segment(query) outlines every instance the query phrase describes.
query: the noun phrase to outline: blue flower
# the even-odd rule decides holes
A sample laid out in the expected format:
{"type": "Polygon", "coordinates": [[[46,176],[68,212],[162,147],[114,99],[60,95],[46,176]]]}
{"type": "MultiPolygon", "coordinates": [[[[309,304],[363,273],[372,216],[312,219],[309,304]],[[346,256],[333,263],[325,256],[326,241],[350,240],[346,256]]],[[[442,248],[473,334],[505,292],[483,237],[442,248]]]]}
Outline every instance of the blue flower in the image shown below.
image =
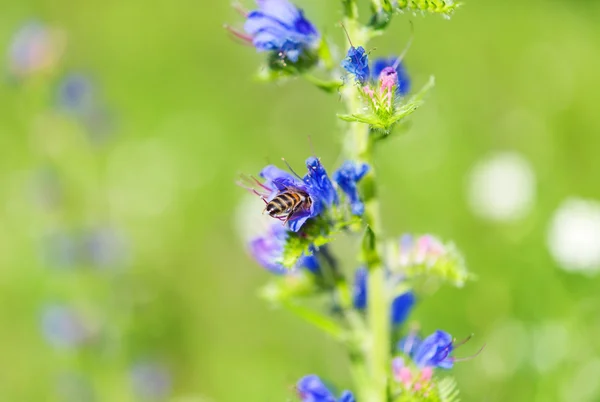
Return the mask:
{"type": "Polygon", "coordinates": [[[311,22],[305,18],[302,11],[286,0],[257,0],[258,9],[248,13],[244,28],[253,44],[258,51],[274,52],[283,56],[294,64],[303,52],[312,47],[319,41],[319,33],[311,22]]]}
{"type": "MultiPolygon", "coordinates": [[[[416,301],[414,294],[409,291],[398,296],[392,301],[391,310],[391,319],[392,325],[401,325],[408,317],[416,301]]],[[[363,267],[356,269],[353,291],[353,303],[355,308],[359,310],[364,310],[367,306],[367,301],[368,289],[367,285],[368,281],[368,271],[363,267]]]]}
{"type": "MultiPolygon", "coordinates": [[[[288,234],[288,232],[281,224],[273,224],[265,234],[250,241],[249,246],[249,250],[252,255],[257,261],[261,265],[269,271],[275,274],[282,275],[291,272],[280,263],[283,255],[284,248],[288,234]]],[[[315,254],[301,257],[296,264],[296,268],[305,268],[314,273],[319,272],[319,263],[315,254]]]]}
{"type": "Polygon", "coordinates": [[[390,74],[390,70],[395,71],[397,78],[397,84],[396,91],[398,95],[406,95],[410,89],[410,78],[402,62],[398,63],[397,58],[391,57],[393,58],[380,58],[375,60],[373,64],[371,79],[374,81],[382,81],[382,73],[390,74]]]}
{"type": "Polygon", "coordinates": [[[364,212],[364,204],[360,198],[357,186],[358,181],[362,179],[369,170],[369,165],[365,163],[361,164],[354,162],[346,161],[333,175],[333,179],[346,194],[350,202],[352,213],[355,215],[361,216],[364,212]]]}
{"type": "Polygon", "coordinates": [[[317,375],[307,375],[299,380],[296,386],[298,394],[302,402],[355,402],[355,398],[351,392],[346,390],[337,399],[335,396],[325,385],[317,375]]]}
{"type": "Polygon", "coordinates": [[[355,75],[357,81],[364,85],[369,77],[370,75],[368,60],[368,56],[364,48],[360,46],[356,48],[352,46],[348,51],[346,58],[342,60],[341,64],[342,68],[343,68],[351,74],[355,75]]]}
{"type": "Polygon", "coordinates": [[[309,157],[306,162],[308,173],[302,178],[297,177],[272,165],[266,167],[260,172],[260,176],[266,181],[260,185],[263,192],[254,191],[268,202],[281,193],[292,189],[306,193],[311,199],[310,207],[302,208],[287,218],[287,224],[290,230],[297,232],[308,219],[316,217],[333,204],[338,202],[336,191],[323,166],[317,158],[309,157]]]}
{"type": "Polygon", "coordinates": [[[398,349],[410,356],[415,364],[420,368],[428,367],[449,369],[453,366],[455,359],[450,356],[454,348],[452,335],[439,329],[422,341],[414,333],[403,339],[398,343],[398,349]]]}

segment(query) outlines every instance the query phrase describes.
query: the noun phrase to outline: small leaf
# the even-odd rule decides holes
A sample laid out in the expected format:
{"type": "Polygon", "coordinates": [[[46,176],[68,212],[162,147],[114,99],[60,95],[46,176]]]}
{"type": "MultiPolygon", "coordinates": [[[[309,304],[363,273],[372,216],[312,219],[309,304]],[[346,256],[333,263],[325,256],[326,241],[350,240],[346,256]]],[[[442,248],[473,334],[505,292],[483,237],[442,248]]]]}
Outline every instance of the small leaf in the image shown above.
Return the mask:
{"type": "Polygon", "coordinates": [[[320,89],[324,90],[326,92],[330,93],[334,93],[339,92],[340,88],[343,86],[343,82],[341,80],[337,80],[329,81],[323,80],[310,74],[304,74],[303,76],[306,80],[310,82],[320,89]]]}
{"type": "Polygon", "coordinates": [[[338,114],[337,116],[341,119],[348,122],[356,122],[363,123],[371,125],[381,125],[380,121],[374,116],[370,115],[364,115],[354,114],[348,115],[338,114]]]}
{"type": "Polygon", "coordinates": [[[362,248],[362,259],[368,267],[380,266],[380,261],[379,256],[377,250],[376,238],[375,234],[369,226],[367,226],[363,237],[362,248]]]}

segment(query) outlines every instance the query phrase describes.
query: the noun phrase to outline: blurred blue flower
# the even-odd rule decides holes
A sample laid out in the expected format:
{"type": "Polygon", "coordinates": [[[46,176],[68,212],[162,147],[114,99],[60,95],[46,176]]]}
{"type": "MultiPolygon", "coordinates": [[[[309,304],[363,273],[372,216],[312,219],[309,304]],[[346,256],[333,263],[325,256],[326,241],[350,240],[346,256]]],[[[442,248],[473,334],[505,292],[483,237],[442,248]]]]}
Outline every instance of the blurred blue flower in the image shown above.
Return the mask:
{"type": "Polygon", "coordinates": [[[335,396],[325,385],[317,375],[307,375],[299,380],[296,386],[298,394],[302,402],[355,402],[355,398],[351,392],[346,390],[337,399],[335,396]]]}
{"type": "Polygon", "coordinates": [[[257,0],[258,9],[248,13],[244,28],[253,44],[258,51],[272,51],[286,58],[293,63],[297,61],[302,53],[318,43],[320,36],[313,24],[305,18],[302,11],[286,0],[257,0]]]}
{"type": "Polygon", "coordinates": [[[81,346],[91,338],[91,332],[79,313],[68,307],[63,305],[48,305],[42,310],[41,324],[43,335],[50,344],[55,347],[65,349],[81,346]]]}
{"type": "MultiPolygon", "coordinates": [[[[399,325],[406,321],[416,301],[414,294],[409,291],[396,297],[392,302],[390,314],[391,314],[391,321],[393,325],[399,325]]],[[[366,268],[361,267],[356,270],[353,289],[353,304],[356,309],[363,310],[367,308],[368,292],[368,272],[366,268]]]]}
{"type": "Polygon", "coordinates": [[[355,276],[353,288],[353,303],[355,308],[359,310],[364,310],[367,305],[367,283],[368,273],[366,267],[359,267],[355,272],[355,276]]]}
{"type": "Polygon", "coordinates": [[[391,320],[393,325],[399,325],[405,322],[413,308],[416,301],[414,294],[411,292],[407,292],[395,298],[392,303],[391,312],[391,320]]]}
{"type": "Polygon", "coordinates": [[[59,84],[57,97],[58,105],[68,111],[78,115],[83,115],[93,108],[95,102],[94,87],[90,79],[82,73],[71,73],[64,77],[59,84]]]}
{"type": "Polygon", "coordinates": [[[157,362],[145,361],[136,363],[131,370],[130,376],[133,390],[136,396],[140,398],[154,400],[161,400],[167,398],[171,392],[172,386],[172,380],[170,371],[163,365],[157,362]]]}
{"type": "MultiPolygon", "coordinates": [[[[282,258],[285,244],[289,232],[280,224],[272,224],[266,233],[250,241],[249,246],[249,250],[252,255],[257,261],[261,265],[269,271],[275,274],[282,275],[291,272],[280,263],[282,258]]],[[[319,263],[315,254],[301,257],[296,264],[295,269],[305,268],[314,273],[319,273],[319,263]]],[[[317,251],[313,250],[313,253],[317,251]]]]}
{"type": "Polygon", "coordinates": [[[308,172],[302,179],[278,168],[272,165],[266,167],[260,172],[260,176],[266,181],[260,187],[268,193],[262,193],[256,192],[264,199],[269,201],[279,194],[290,189],[296,189],[308,194],[311,199],[311,203],[310,208],[303,208],[293,214],[287,221],[288,228],[295,232],[299,231],[303,224],[310,218],[316,217],[333,204],[337,202],[337,194],[333,185],[320,161],[317,158],[309,157],[306,162],[308,172]]]}
{"type": "Polygon", "coordinates": [[[411,83],[407,72],[402,62],[398,62],[397,58],[392,57],[390,58],[379,58],[374,61],[372,71],[371,79],[374,81],[383,81],[382,73],[390,74],[390,69],[396,73],[395,78],[397,81],[396,91],[398,95],[404,96],[409,92],[411,83]]]}
{"type": "Polygon", "coordinates": [[[348,51],[346,58],[342,59],[341,65],[345,70],[354,75],[357,81],[364,85],[369,77],[370,75],[368,59],[368,56],[364,48],[360,45],[357,49],[352,45],[348,51]]]}
{"type": "Polygon", "coordinates": [[[409,337],[403,338],[398,345],[398,349],[412,358],[413,362],[420,368],[428,367],[449,369],[452,368],[455,358],[450,356],[454,348],[452,335],[439,329],[422,341],[414,334],[409,335],[409,337]]]}
{"type": "Polygon", "coordinates": [[[357,184],[365,175],[369,170],[369,165],[365,163],[360,164],[355,162],[347,161],[333,174],[333,179],[348,197],[350,203],[352,214],[360,216],[364,213],[364,204],[359,195],[357,184]]]}

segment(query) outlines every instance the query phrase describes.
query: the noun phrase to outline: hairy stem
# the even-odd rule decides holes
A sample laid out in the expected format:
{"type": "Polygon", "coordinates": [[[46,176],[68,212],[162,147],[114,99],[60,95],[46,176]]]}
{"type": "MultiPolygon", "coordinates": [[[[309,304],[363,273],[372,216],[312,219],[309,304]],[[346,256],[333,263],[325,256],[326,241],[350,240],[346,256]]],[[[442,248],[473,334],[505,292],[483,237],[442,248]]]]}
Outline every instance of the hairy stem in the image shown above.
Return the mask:
{"type": "MultiPolygon", "coordinates": [[[[373,146],[368,125],[359,123],[350,123],[345,142],[345,152],[348,157],[357,162],[367,162],[370,166],[369,174],[362,181],[362,192],[365,204],[365,221],[374,235],[374,242],[372,253],[375,253],[374,258],[367,258],[368,278],[367,322],[368,330],[364,342],[363,351],[368,373],[368,383],[360,388],[361,402],[384,402],[388,400],[388,391],[387,380],[389,369],[390,319],[389,307],[389,298],[385,283],[385,273],[382,265],[381,251],[377,241],[382,236],[379,207],[379,203],[376,193],[376,176],[373,164],[373,146]]],[[[347,83],[342,94],[349,114],[355,113],[363,107],[357,86],[347,83]]],[[[355,21],[346,20],[345,24],[350,37],[354,42],[354,46],[365,46],[368,39],[363,28],[355,21]]]]}

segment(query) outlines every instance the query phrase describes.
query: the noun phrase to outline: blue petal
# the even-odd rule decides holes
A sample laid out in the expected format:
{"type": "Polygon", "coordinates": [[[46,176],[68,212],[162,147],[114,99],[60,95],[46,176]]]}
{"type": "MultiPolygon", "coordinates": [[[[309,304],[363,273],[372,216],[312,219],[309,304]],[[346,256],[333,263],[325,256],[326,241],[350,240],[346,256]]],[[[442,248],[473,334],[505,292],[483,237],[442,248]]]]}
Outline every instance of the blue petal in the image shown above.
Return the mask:
{"type": "Polygon", "coordinates": [[[415,350],[420,346],[421,340],[416,332],[412,332],[405,337],[400,340],[397,345],[397,349],[406,355],[411,356],[414,354],[415,350]]]}
{"type": "Polygon", "coordinates": [[[347,71],[355,76],[357,80],[363,85],[369,77],[370,73],[369,71],[368,56],[365,50],[362,46],[357,47],[359,48],[352,47],[348,50],[347,57],[341,62],[341,66],[347,71]]]}
{"type": "Polygon", "coordinates": [[[295,21],[300,18],[303,18],[298,8],[286,0],[258,0],[256,1],[260,11],[274,19],[278,20],[291,26],[294,26],[295,21]]]}
{"type": "Polygon", "coordinates": [[[308,172],[303,179],[304,183],[308,185],[308,190],[313,198],[313,202],[317,201],[317,200],[322,202],[328,207],[337,202],[337,194],[333,185],[327,174],[325,169],[320,162],[318,158],[311,157],[306,160],[306,165],[308,172]]]}
{"type": "Polygon", "coordinates": [[[313,45],[319,39],[319,33],[311,22],[304,17],[303,12],[286,0],[257,0],[259,9],[249,12],[243,29],[252,37],[253,45],[260,51],[273,51],[283,54],[290,62],[296,62],[305,48],[313,45]]]}
{"type": "Polygon", "coordinates": [[[416,349],[412,357],[415,364],[420,367],[439,367],[446,368],[448,365],[449,354],[453,351],[452,342],[453,340],[451,335],[446,332],[438,330],[423,340],[416,349]]]}
{"type": "Polygon", "coordinates": [[[335,402],[335,397],[327,387],[323,383],[319,377],[315,375],[307,375],[299,380],[296,386],[300,397],[303,402],[335,402]]]}
{"type": "Polygon", "coordinates": [[[347,390],[343,392],[338,400],[338,402],[355,402],[355,400],[354,395],[349,391],[347,390]]]}
{"type": "Polygon", "coordinates": [[[304,189],[304,183],[295,177],[291,174],[276,167],[272,165],[269,165],[262,169],[259,175],[265,179],[265,186],[273,189],[279,191],[283,191],[289,188],[297,188],[304,189]]]}
{"type": "Polygon", "coordinates": [[[397,297],[393,300],[392,305],[391,313],[392,317],[391,319],[393,325],[399,325],[403,323],[407,318],[411,311],[415,303],[415,295],[411,292],[407,292],[397,297]]]}
{"type": "Polygon", "coordinates": [[[364,310],[367,305],[367,269],[363,267],[356,269],[355,275],[353,291],[353,303],[355,308],[359,310],[364,310]]]}
{"type": "Polygon", "coordinates": [[[364,213],[364,205],[359,195],[357,186],[357,182],[360,181],[369,170],[369,164],[360,164],[353,162],[347,161],[334,173],[333,178],[348,197],[351,206],[352,214],[360,216],[364,213]]]}
{"type": "Polygon", "coordinates": [[[250,241],[249,246],[249,250],[252,255],[257,261],[261,265],[272,273],[280,275],[287,273],[289,271],[280,264],[287,235],[285,228],[279,224],[274,224],[266,234],[250,241]]]}

